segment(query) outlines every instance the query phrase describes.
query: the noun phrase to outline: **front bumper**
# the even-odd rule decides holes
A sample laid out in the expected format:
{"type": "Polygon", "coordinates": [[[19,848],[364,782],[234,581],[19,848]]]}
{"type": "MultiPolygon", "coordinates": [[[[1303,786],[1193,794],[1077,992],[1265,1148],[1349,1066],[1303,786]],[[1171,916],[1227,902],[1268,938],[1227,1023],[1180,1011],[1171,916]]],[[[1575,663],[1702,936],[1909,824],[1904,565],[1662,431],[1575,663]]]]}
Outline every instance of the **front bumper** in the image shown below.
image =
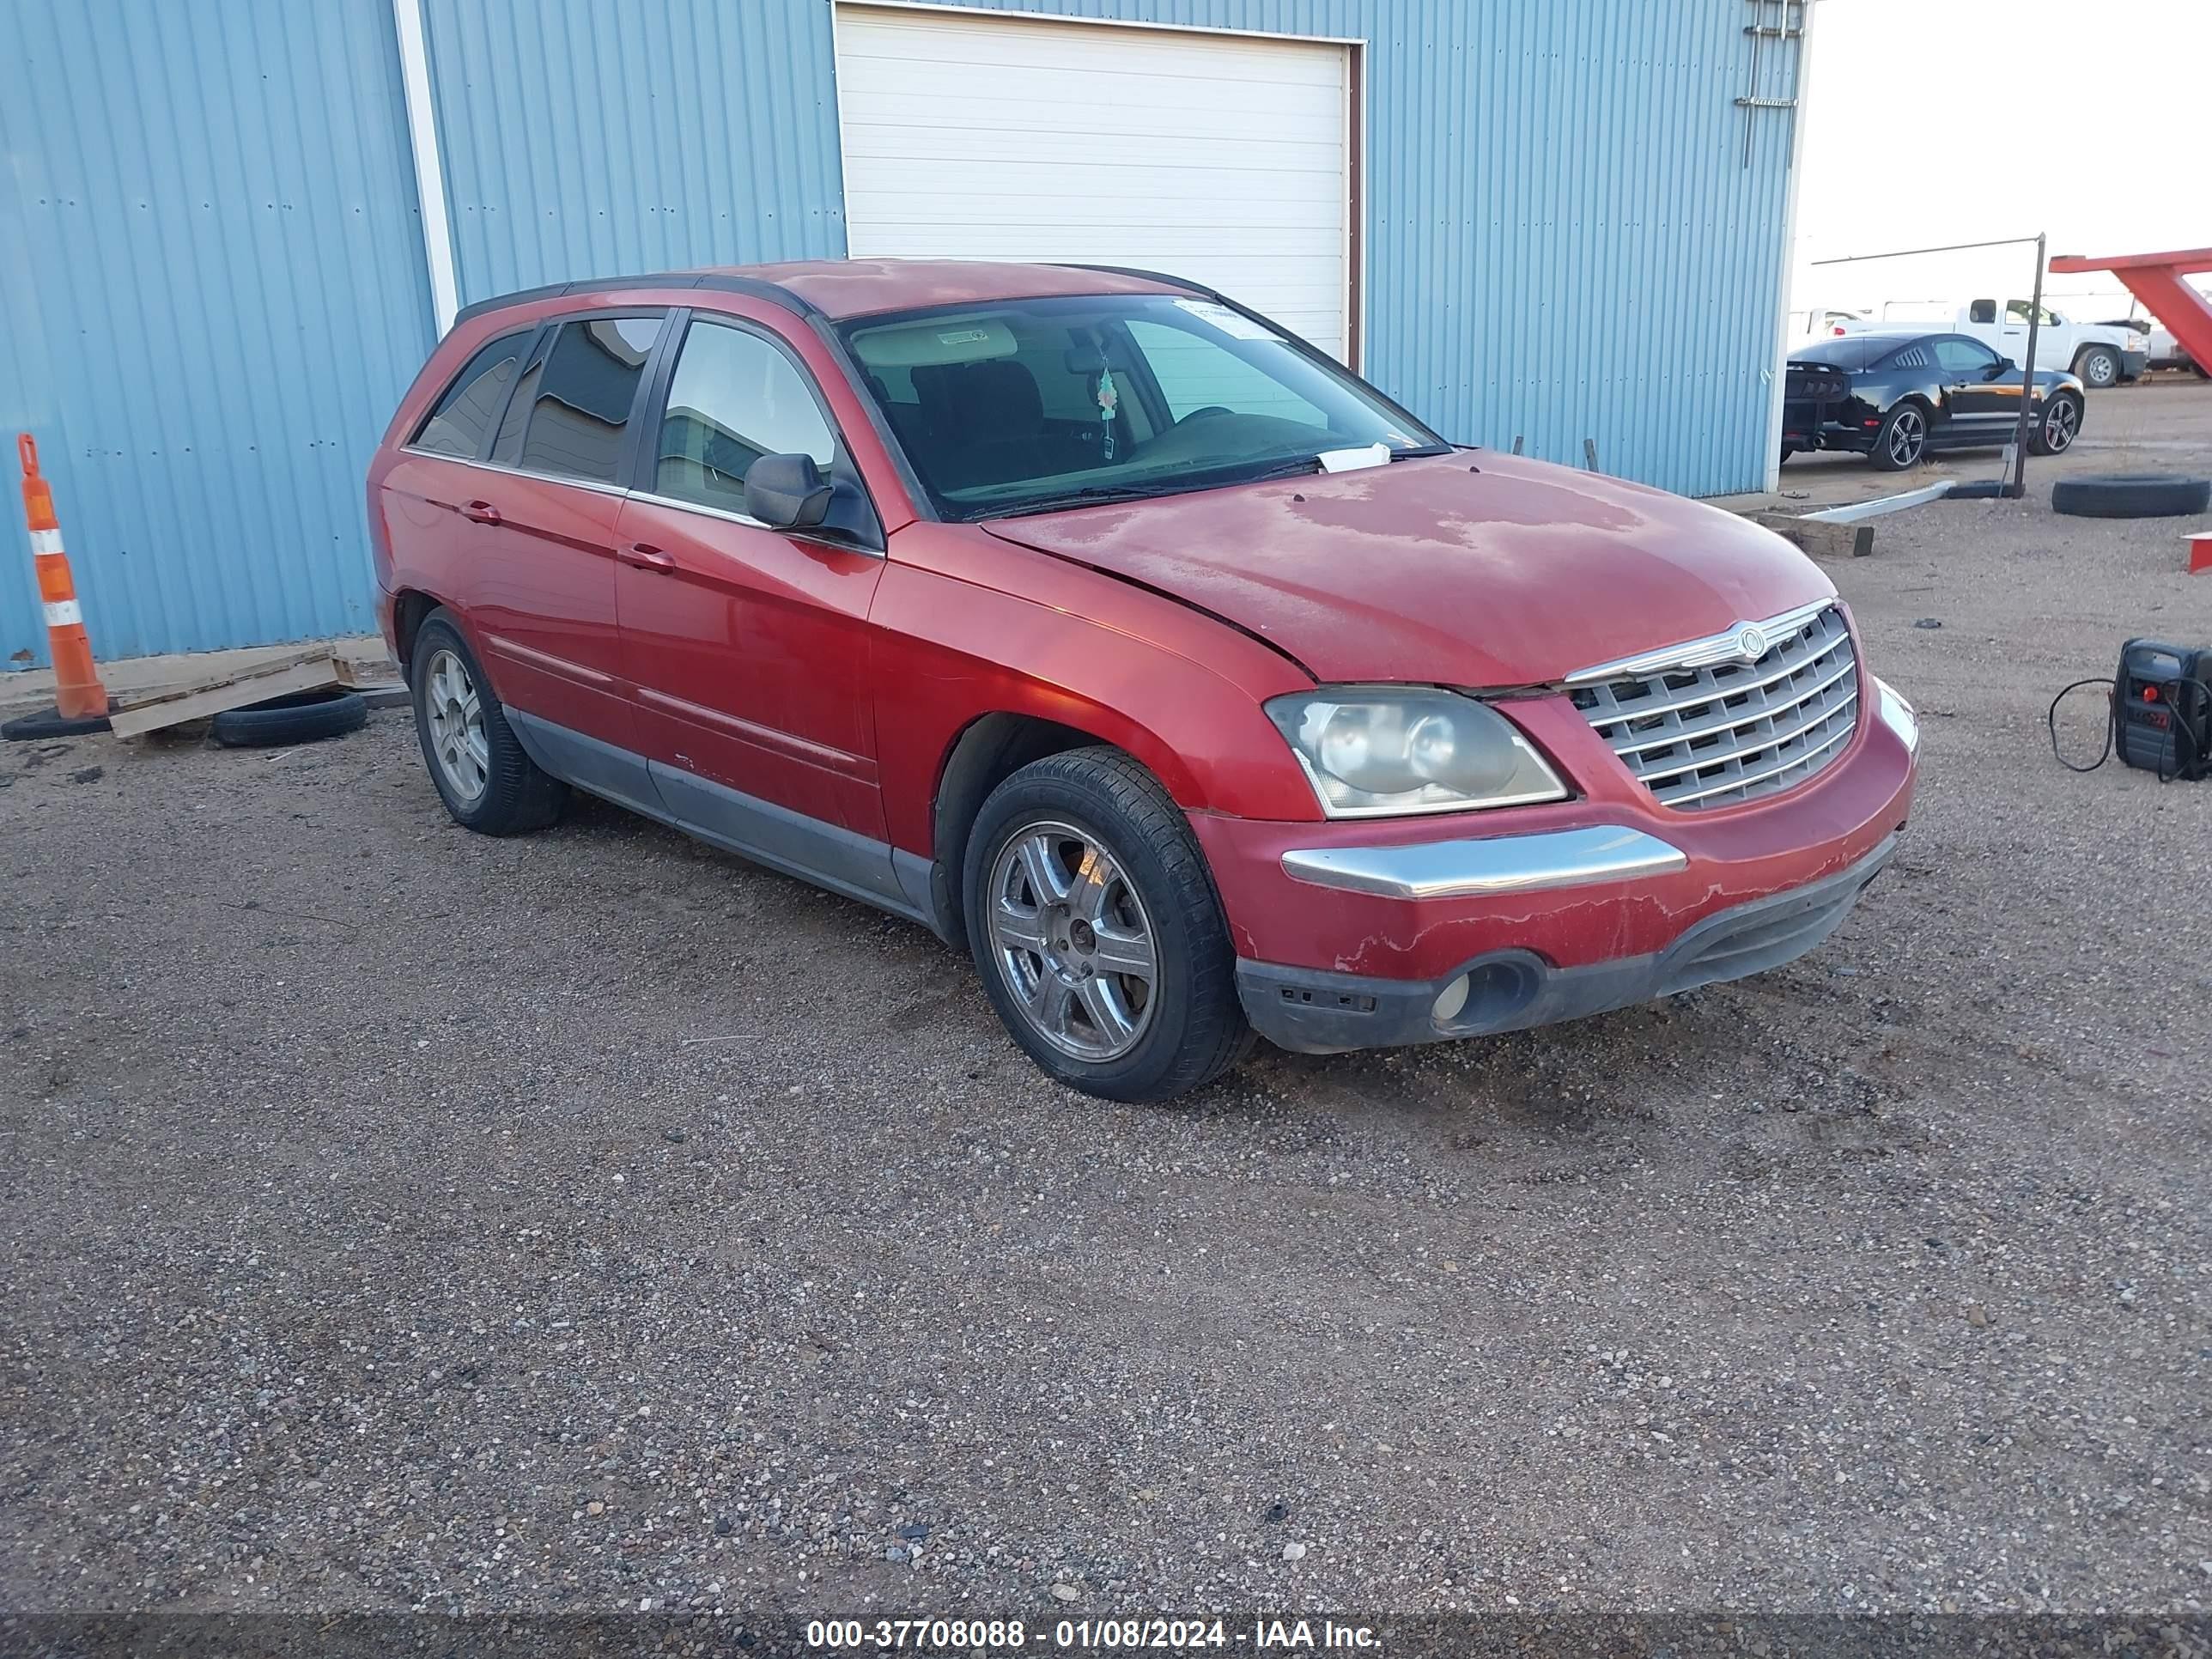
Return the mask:
{"type": "Polygon", "coordinates": [[[1399,981],[1240,961],[1236,974],[1240,999],[1253,1026],[1277,1045],[1300,1052],[1328,1052],[1491,1035],[1583,1018],[1776,968],[1816,947],[1835,931],[1895,850],[1894,833],[1856,863],[1827,878],[1718,911],[1690,927],[1663,951],[1563,969],[1530,950],[1510,948],[1486,953],[1432,981],[1399,981]]]}
{"type": "Polygon", "coordinates": [[[2121,376],[2124,380],[2133,380],[2140,378],[2149,365],[2149,353],[2146,351],[2124,351],[2121,353],[2121,376]]]}
{"type": "MultiPolygon", "coordinates": [[[[1581,767],[1586,793],[1577,800],[1437,820],[1274,823],[1193,814],[1232,929],[1241,1001],[1255,1029],[1282,1047],[1309,1051],[1397,1045],[1515,1030],[1586,1015],[1779,966],[1829,936],[1891,856],[1911,805],[1917,734],[1909,708],[1881,695],[1839,759],[1784,793],[1700,813],[1662,807],[1623,766],[1581,767]]],[[[1563,697],[1515,704],[1516,721],[1553,755],[1586,754],[1593,736],[1583,714],[1563,697]]]]}

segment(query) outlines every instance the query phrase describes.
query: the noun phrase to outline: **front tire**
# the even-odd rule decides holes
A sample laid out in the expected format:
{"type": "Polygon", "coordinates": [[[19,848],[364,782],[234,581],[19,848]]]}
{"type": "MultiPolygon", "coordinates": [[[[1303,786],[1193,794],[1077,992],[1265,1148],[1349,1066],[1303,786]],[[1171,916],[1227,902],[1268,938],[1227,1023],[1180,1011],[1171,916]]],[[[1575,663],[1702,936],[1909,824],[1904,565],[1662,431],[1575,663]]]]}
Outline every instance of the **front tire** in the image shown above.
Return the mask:
{"type": "Polygon", "coordinates": [[[2106,346],[2093,346],[2084,349],[2077,357],[2074,371],[2087,387],[2094,390],[2106,389],[2120,382],[2122,365],[2119,356],[2106,346]]]}
{"type": "Polygon", "coordinates": [[[2041,417],[2031,427],[2028,441],[2029,453],[2039,455],[2057,455],[2069,451],[2080,432],[2083,413],[2081,400],[2069,392],[2060,392],[2048,399],[2041,417]]]}
{"type": "Polygon", "coordinates": [[[1236,992],[1234,950],[1206,864],[1184,817],[1152,776],[1123,752],[1097,746],[1047,757],[1013,773],[985,801],[968,842],[963,888],[969,944],[994,1007],[1018,1045],[1054,1079],[1088,1094],[1125,1102],[1164,1101],[1208,1083],[1237,1062],[1253,1040],[1236,992]]]}
{"type": "Polygon", "coordinates": [[[567,786],[538,768],[523,748],[451,612],[441,608],[428,617],[414,639],[410,656],[410,681],[418,737],[431,778],[450,815],[465,828],[486,835],[507,836],[543,829],[557,820],[567,803],[567,786]]]}
{"type": "Polygon", "coordinates": [[[1926,410],[1922,404],[1908,400],[1894,405],[1885,417],[1875,436],[1869,459],[1875,471],[1901,471],[1918,464],[1925,453],[1928,431],[1926,410]]]}

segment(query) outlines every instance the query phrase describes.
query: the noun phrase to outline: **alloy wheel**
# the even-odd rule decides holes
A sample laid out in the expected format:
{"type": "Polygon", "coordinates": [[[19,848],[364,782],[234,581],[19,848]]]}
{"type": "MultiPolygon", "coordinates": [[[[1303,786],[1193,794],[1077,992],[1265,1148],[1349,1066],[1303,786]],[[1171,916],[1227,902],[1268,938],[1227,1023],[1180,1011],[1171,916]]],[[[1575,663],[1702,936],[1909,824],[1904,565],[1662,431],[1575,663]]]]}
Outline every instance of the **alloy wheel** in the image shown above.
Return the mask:
{"type": "Polygon", "coordinates": [[[2090,386],[2103,388],[2111,386],[2118,378],[2118,362],[2109,353],[2094,352],[2084,358],[2081,364],[2081,378],[2090,386]]]}
{"type": "Polygon", "coordinates": [[[2054,454],[2064,452],[2070,445],[2077,433],[2080,418],[2079,411],[2071,398],[2055,399],[2045,416],[2043,428],[2045,447],[2048,452],[2054,454]]]}
{"type": "Polygon", "coordinates": [[[1900,467],[1911,465],[1917,461],[1925,441],[1925,423],[1915,409],[1908,407],[1899,410],[1893,422],[1887,445],[1890,459],[1900,467]]]}
{"type": "Polygon", "coordinates": [[[1039,821],[1018,827],[1000,849],[989,878],[988,923],[994,958],[1024,1019],[1048,1043],[1076,1059],[1094,1062],[1115,1060],[1133,1049],[1150,1025],[1155,1008],[1158,969],[1156,935],[1146,908],[1119,860],[1091,834],[1061,821],[1039,821]]]}
{"type": "Polygon", "coordinates": [[[434,753],[447,785],[464,803],[473,802],[483,794],[489,775],[489,748],[483,721],[482,699],[464,662],[455,652],[441,649],[434,654],[425,670],[422,692],[434,753]]]}

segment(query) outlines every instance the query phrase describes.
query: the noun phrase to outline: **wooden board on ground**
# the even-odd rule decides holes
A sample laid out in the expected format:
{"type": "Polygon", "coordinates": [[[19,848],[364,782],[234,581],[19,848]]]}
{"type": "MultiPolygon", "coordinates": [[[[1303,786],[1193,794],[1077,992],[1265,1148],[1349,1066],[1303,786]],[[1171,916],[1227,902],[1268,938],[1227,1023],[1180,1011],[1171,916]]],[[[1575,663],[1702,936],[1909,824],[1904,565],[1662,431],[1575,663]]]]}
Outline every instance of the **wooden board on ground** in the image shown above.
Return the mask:
{"type": "Polygon", "coordinates": [[[289,694],[336,685],[350,686],[357,681],[353,664],[333,654],[326,647],[256,665],[250,669],[118,700],[110,717],[112,732],[118,737],[131,737],[289,694]]]}
{"type": "Polygon", "coordinates": [[[1771,510],[1755,510],[1742,515],[1780,534],[1809,555],[1818,557],[1863,557],[1872,554],[1875,531],[1870,524],[1823,522],[1771,510]]]}

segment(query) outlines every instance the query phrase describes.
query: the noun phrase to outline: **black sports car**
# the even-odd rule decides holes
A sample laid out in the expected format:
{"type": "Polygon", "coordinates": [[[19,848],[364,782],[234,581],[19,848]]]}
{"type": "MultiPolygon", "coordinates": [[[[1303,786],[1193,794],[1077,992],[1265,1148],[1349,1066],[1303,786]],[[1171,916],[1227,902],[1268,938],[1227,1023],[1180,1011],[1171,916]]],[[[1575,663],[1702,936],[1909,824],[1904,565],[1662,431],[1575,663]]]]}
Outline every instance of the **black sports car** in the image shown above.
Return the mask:
{"type": "MultiPolygon", "coordinates": [[[[1916,465],[1930,450],[1998,447],[2013,441],[2024,378],[2017,364],[1968,336],[1946,332],[1866,331],[1817,341],[1799,350],[1787,362],[1781,459],[1802,450],[1838,449],[1866,453],[1877,470],[1899,471],[1916,465]]],[[[2039,371],[2033,378],[2028,441],[2032,453],[2055,455],[2069,448],[2081,430],[2085,406],[2084,384],[2072,373],[2039,371]]]]}

